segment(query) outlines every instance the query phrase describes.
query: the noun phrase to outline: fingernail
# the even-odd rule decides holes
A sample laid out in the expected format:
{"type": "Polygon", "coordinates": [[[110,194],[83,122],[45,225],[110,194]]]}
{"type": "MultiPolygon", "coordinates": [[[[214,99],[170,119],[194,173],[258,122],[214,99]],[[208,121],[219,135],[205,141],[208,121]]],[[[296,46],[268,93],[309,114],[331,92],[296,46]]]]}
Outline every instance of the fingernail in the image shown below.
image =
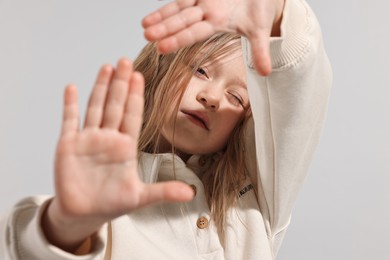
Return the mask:
{"type": "Polygon", "coordinates": [[[194,192],[190,186],[188,185],[187,185],[183,187],[180,192],[181,192],[182,196],[184,197],[188,197],[193,198],[195,194],[194,193],[194,192]]]}

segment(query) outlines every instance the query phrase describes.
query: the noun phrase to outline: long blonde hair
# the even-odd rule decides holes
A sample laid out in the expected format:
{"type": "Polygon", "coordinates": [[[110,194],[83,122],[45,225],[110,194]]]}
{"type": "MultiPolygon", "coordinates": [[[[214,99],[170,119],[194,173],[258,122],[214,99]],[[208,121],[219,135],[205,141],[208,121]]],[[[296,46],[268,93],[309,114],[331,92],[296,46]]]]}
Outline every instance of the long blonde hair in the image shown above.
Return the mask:
{"type": "MultiPolygon", "coordinates": [[[[145,76],[145,100],[144,121],[139,140],[139,151],[154,153],[158,152],[159,146],[162,139],[161,132],[162,127],[167,117],[168,104],[174,104],[177,112],[181,98],[194,72],[207,61],[214,61],[241,47],[239,35],[230,33],[220,33],[214,35],[206,40],[195,44],[189,47],[183,48],[174,53],[166,55],[157,54],[154,43],[148,43],[143,49],[134,63],[135,70],[139,71],[145,76]]],[[[245,154],[243,138],[244,133],[243,126],[250,113],[249,109],[233,131],[224,150],[219,152],[220,156],[204,155],[211,162],[211,166],[200,175],[205,188],[207,200],[211,210],[212,217],[222,238],[224,238],[224,228],[227,210],[235,204],[238,196],[238,190],[243,184],[245,177],[245,166],[244,162],[245,154]]],[[[171,151],[175,152],[173,143],[171,151]]]]}

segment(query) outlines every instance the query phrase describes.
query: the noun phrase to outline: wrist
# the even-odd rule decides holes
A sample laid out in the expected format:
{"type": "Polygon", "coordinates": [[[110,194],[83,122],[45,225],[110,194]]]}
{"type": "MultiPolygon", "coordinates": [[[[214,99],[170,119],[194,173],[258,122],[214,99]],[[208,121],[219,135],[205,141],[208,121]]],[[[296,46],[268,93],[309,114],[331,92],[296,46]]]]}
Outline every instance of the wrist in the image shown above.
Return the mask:
{"type": "Polygon", "coordinates": [[[273,23],[271,34],[272,37],[277,37],[281,36],[281,24],[283,17],[283,13],[285,2],[285,0],[276,0],[275,3],[275,17],[273,23]]]}
{"type": "Polygon", "coordinates": [[[42,231],[49,243],[63,250],[77,255],[89,253],[91,246],[91,238],[104,223],[100,221],[91,221],[89,218],[84,221],[80,219],[66,216],[59,208],[55,198],[48,204],[42,215],[41,222],[42,231]]]}

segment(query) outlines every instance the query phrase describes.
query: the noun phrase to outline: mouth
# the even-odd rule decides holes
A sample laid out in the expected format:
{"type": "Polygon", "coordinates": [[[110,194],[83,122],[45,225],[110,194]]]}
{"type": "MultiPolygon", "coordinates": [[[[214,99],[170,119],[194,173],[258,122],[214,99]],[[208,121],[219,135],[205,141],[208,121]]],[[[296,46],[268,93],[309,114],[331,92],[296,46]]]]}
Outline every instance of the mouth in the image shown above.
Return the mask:
{"type": "Polygon", "coordinates": [[[210,130],[207,116],[200,112],[194,111],[180,111],[188,117],[190,121],[199,126],[207,130],[210,130]]]}

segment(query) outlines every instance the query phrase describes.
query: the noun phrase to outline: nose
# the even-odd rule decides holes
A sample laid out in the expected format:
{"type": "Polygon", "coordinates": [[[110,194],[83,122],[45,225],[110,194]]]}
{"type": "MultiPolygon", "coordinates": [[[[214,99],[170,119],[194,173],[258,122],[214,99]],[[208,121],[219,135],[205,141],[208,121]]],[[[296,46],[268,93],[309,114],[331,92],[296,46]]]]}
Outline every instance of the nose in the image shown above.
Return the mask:
{"type": "Polygon", "coordinates": [[[204,90],[199,92],[197,95],[197,101],[201,103],[207,108],[211,110],[215,111],[219,109],[220,102],[220,98],[218,93],[216,92],[218,91],[213,91],[209,89],[208,90],[204,90]]]}

